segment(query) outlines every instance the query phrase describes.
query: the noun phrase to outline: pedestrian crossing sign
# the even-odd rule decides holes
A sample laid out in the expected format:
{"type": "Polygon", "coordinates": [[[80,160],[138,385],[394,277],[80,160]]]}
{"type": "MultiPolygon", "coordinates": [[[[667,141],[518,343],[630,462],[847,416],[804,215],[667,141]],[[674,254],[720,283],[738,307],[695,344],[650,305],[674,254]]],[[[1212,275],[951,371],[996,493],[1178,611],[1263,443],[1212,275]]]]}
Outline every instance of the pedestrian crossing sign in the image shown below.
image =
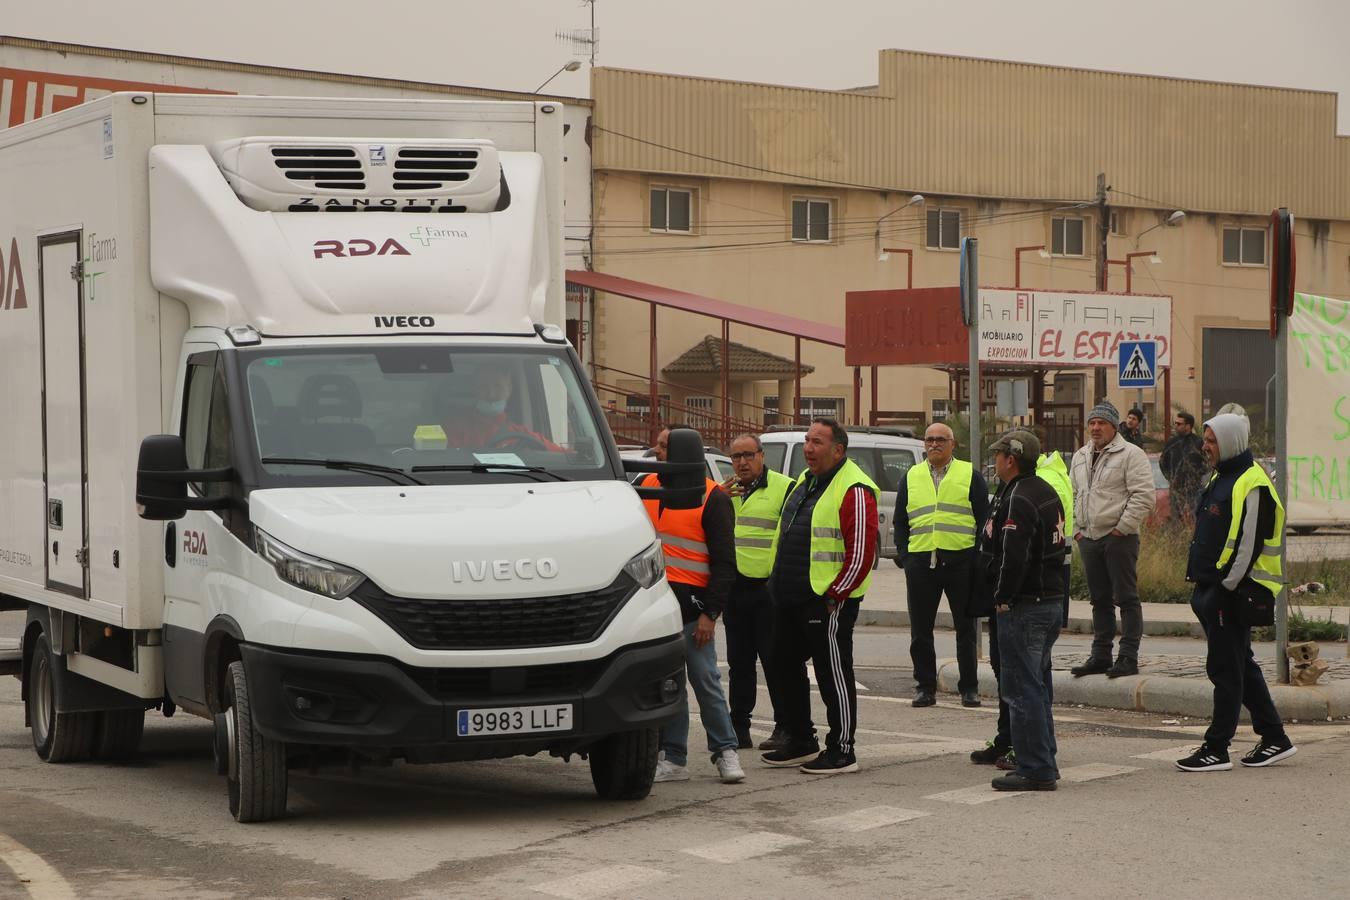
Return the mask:
{"type": "Polygon", "coordinates": [[[1157,344],[1153,341],[1124,341],[1119,344],[1118,371],[1118,383],[1121,388],[1134,388],[1155,387],[1157,374],[1156,359],[1157,344]]]}

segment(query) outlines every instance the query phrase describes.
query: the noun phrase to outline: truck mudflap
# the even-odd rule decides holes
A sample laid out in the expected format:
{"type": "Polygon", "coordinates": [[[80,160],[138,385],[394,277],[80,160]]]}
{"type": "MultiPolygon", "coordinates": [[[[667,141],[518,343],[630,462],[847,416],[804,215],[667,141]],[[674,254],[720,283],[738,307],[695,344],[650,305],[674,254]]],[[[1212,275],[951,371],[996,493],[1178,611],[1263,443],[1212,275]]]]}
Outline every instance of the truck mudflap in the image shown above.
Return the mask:
{"type": "Polygon", "coordinates": [[[379,756],[427,762],[509,757],[546,751],[558,754],[578,752],[610,734],[660,726],[673,719],[685,690],[683,637],[677,634],[666,639],[627,646],[601,659],[528,667],[448,668],[414,668],[384,657],[321,653],[249,644],[240,647],[249,683],[258,686],[251,700],[256,725],[266,737],[293,744],[348,748],[379,756]],[[504,727],[539,729],[500,733],[497,726],[502,710],[535,712],[511,713],[504,727]],[[463,730],[489,733],[461,735],[461,720],[474,726],[463,730]]]}

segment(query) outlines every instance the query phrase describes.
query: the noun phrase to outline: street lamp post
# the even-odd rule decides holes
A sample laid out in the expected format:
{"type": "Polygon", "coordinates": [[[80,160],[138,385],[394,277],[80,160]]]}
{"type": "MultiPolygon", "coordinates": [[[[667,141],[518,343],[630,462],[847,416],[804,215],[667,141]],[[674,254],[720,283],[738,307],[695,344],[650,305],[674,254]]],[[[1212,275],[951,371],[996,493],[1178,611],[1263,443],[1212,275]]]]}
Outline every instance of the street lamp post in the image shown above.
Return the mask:
{"type": "Polygon", "coordinates": [[[1155,264],[1162,261],[1155,251],[1140,251],[1126,254],[1126,258],[1122,260],[1107,259],[1109,274],[1109,265],[1119,265],[1124,267],[1126,280],[1125,293],[1132,293],[1132,267],[1134,259],[1148,257],[1155,264]]]}
{"type": "Polygon", "coordinates": [[[581,67],[582,63],[576,60],[570,60],[551,75],[532,92],[536,94],[540,92],[545,86],[564,71],[571,72],[577,71],[581,67]]]}
{"type": "Polygon", "coordinates": [[[1021,288],[1021,253],[1035,250],[1039,252],[1041,257],[1045,258],[1049,256],[1044,245],[1031,245],[1027,246],[1015,247],[1015,275],[1014,284],[1015,288],[1021,288]]]}
{"type": "Polygon", "coordinates": [[[886,261],[891,253],[904,254],[907,258],[907,278],[906,289],[913,289],[913,249],[907,248],[882,248],[880,261],[886,261]]]}
{"type": "Polygon", "coordinates": [[[879,218],[876,222],[874,230],[874,246],[878,252],[880,261],[885,261],[884,253],[889,251],[882,251],[880,248],[880,233],[881,223],[892,215],[914,205],[924,204],[925,200],[922,194],[916,193],[903,205],[892,210],[879,218]]]}

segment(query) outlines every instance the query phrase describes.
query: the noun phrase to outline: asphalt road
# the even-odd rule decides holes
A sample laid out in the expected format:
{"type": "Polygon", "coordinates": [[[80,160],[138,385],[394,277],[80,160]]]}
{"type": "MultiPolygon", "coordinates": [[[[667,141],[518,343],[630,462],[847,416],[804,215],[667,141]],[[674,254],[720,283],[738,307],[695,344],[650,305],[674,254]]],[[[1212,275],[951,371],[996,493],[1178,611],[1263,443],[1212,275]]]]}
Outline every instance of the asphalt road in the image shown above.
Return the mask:
{"type": "MultiPolygon", "coordinates": [[[[747,752],[745,784],[722,786],[706,756],[691,753],[692,782],[661,785],[642,803],[606,804],[595,800],[585,763],[540,759],[292,774],[289,815],[279,822],[241,827],[228,816],[223,779],[212,774],[207,723],[189,717],[149,715],[141,757],[130,764],[46,765],[33,752],[14,678],[0,679],[0,897],[174,898],[293,897],[735,897],[832,896],[1095,897],[1338,895],[1344,891],[1350,815],[1350,724],[1292,725],[1300,753],[1275,767],[1198,775],[1176,772],[1170,762],[1196,744],[1203,724],[1154,715],[1059,708],[1061,790],[1035,795],[997,794],[988,787],[993,770],[969,764],[967,754],[993,733],[993,708],[909,707],[910,673],[889,661],[899,636],[871,628],[860,636],[860,773],[823,778],[760,767],[747,752]]],[[[695,719],[690,745],[705,740],[695,719]]],[[[1244,728],[1237,750],[1255,740],[1244,728]]]]}

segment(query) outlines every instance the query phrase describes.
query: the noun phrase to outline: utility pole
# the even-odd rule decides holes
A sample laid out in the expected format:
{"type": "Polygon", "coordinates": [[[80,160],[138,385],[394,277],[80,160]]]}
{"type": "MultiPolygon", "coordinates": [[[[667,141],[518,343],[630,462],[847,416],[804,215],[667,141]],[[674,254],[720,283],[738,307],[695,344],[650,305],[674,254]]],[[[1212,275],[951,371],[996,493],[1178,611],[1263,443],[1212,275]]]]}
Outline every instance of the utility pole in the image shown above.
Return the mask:
{"type": "MultiPolygon", "coordinates": [[[[1096,278],[1097,290],[1105,291],[1107,287],[1108,267],[1108,239],[1110,231],[1110,210],[1107,200],[1108,187],[1104,173],[1098,173],[1097,178],[1096,204],[1098,211],[1098,245],[1096,261],[1096,278]]],[[[1099,366],[1094,369],[1094,404],[1099,403],[1107,396],[1107,368],[1099,366]]]]}

